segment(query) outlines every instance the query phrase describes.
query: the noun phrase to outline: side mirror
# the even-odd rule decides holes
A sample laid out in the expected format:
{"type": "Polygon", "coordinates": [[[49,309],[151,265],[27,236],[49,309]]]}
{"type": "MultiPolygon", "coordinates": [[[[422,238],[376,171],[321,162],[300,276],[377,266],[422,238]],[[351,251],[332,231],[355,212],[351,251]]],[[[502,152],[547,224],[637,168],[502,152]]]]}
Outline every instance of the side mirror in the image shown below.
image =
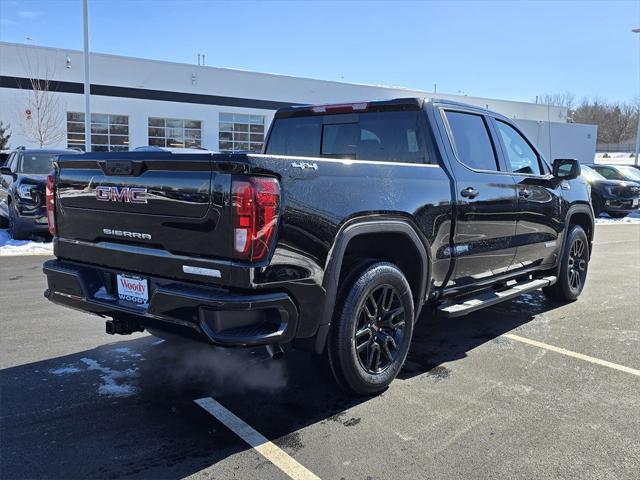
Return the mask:
{"type": "Polygon", "coordinates": [[[0,174],[3,175],[13,175],[13,173],[10,168],[11,167],[6,166],[2,166],[1,168],[0,166],[0,174]]]}
{"type": "Polygon", "coordinates": [[[580,163],[575,159],[555,159],[553,163],[553,173],[554,177],[564,180],[569,180],[577,178],[581,175],[581,170],[580,163]]]}

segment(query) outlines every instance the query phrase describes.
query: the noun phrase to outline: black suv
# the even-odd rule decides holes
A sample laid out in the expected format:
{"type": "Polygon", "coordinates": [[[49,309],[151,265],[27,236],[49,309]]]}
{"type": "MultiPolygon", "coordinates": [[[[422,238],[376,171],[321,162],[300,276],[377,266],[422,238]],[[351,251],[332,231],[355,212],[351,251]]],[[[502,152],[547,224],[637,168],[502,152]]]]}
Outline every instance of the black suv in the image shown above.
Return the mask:
{"type": "Polygon", "coordinates": [[[15,239],[25,239],[34,235],[43,236],[49,234],[45,203],[45,188],[46,178],[53,168],[53,162],[61,154],[78,154],[78,151],[62,149],[27,149],[22,147],[12,152],[7,159],[4,165],[0,167],[0,216],[4,222],[8,224],[11,236],[15,239]]]}
{"type": "Polygon", "coordinates": [[[408,98],[393,100],[284,108],[276,113],[266,141],[264,154],[225,154],[142,151],[64,156],[58,160],[48,193],[56,258],[43,265],[48,281],[48,300],[106,317],[106,332],[124,334],[146,329],[162,337],[168,331],[226,347],[265,345],[274,357],[287,345],[318,354],[343,388],[361,395],[382,391],[399,373],[410,347],[414,325],[421,312],[454,318],[540,288],[552,299],[574,301],[584,289],[595,226],[587,184],[575,159],[557,159],[550,165],[510,118],[473,106],[434,99],[408,98]]]}
{"type": "Polygon", "coordinates": [[[603,171],[595,165],[582,165],[582,175],[588,181],[591,186],[591,197],[594,214],[597,218],[601,213],[605,213],[614,218],[623,218],[640,207],[640,185],[633,182],[606,178],[599,172],[603,171]]]}

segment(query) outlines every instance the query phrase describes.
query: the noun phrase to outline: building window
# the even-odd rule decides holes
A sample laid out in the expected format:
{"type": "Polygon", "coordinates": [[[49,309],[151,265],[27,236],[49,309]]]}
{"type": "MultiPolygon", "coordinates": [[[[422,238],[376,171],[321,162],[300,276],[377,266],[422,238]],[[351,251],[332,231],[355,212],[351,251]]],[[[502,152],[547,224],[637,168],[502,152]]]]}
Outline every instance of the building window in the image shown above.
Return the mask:
{"type": "MultiPolygon", "coordinates": [[[[128,117],[124,115],[104,114],[96,114],[91,114],[91,135],[92,151],[96,152],[119,151],[129,151],[129,144],[128,117]]],[[[85,114],[81,112],[67,112],[67,146],[70,148],[78,148],[84,151],[86,149],[85,140],[85,114]]]]}
{"type": "Polygon", "coordinates": [[[194,120],[174,119],[169,119],[154,117],[149,117],[148,122],[148,127],[149,145],[154,146],[176,148],[197,148],[202,146],[201,138],[202,134],[202,122],[194,120]]]}
{"type": "Polygon", "coordinates": [[[265,116],[241,114],[219,113],[219,152],[228,153],[242,151],[261,153],[264,142],[265,116]]]}

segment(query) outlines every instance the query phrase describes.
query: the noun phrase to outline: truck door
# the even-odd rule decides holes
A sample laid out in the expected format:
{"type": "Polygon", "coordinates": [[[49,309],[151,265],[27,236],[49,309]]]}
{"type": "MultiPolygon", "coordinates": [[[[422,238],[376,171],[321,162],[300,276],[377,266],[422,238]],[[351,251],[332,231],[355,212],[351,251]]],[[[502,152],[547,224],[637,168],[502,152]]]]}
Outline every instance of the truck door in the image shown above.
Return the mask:
{"type": "Polygon", "coordinates": [[[450,167],[455,177],[456,226],[450,253],[455,259],[455,269],[451,278],[452,286],[460,287],[482,282],[509,269],[515,254],[515,246],[511,243],[516,231],[517,209],[517,193],[514,179],[501,162],[489,131],[489,119],[479,112],[457,108],[441,110],[441,116],[450,141],[444,143],[452,149],[448,154],[450,167]]]}
{"type": "Polygon", "coordinates": [[[554,264],[557,250],[558,232],[562,230],[561,213],[561,183],[555,181],[548,167],[534,147],[515,126],[499,118],[492,118],[496,139],[495,143],[499,145],[504,161],[512,174],[517,186],[518,198],[518,218],[515,242],[518,246],[512,269],[525,268],[554,264]]]}

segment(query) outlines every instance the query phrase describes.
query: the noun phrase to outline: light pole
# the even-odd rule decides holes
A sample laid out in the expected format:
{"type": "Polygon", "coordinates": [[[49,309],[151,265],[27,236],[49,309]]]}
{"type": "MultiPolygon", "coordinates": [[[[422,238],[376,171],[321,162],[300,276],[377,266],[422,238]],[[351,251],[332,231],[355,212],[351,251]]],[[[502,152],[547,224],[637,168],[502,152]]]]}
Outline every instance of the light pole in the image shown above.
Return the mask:
{"type": "MultiPolygon", "coordinates": [[[[637,167],[639,165],[640,145],[640,109],[638,112],[638,119],[637,134],[636,138],[635,155],[635,159],[634,163],[637,167]]],[[[634,33],[640,34],[640,28],[636,28],[631,30],[634,33]]],[[[640,56],[640,50],[639,52],[639,58],[640,56]]]]}
{"type": "Polygon", "coordinates": [[[90,90],[89,67],[89,42],[88,19],[88,0],[83,0],[83,13],[84,35],[84,85],[85,107],[85,152],[91,152],[91,124],[90,101],[90,90]]]}

